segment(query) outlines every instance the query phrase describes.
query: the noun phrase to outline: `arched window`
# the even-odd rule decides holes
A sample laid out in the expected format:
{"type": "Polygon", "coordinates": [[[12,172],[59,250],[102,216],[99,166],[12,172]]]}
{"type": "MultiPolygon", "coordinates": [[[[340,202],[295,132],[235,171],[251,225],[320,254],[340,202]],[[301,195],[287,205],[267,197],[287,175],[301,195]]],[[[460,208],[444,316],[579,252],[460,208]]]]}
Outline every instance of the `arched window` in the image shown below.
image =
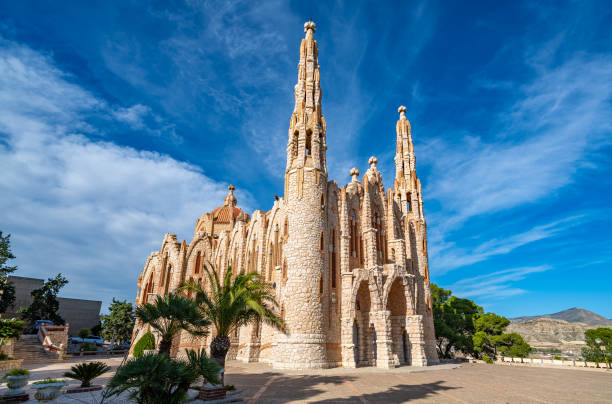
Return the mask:
{"type": "Polygon", "coordinates": [[[284,224],[283,233],[285,237],[288,237],[289,233],[288,235],[288,218],[285,218],[284,224]]]}
{"type": "Polygon", "coordinates": [[[287,265],[286,260],[283,260],[282,271],[282,281],[283,287],[287,279],[287,265]]]}
{"type": "Polygon", "coordinates": [[[197,254],[194,267],[194,274],[199,274],[202,267],[201,256],[201,252],[199,251],[198,250],[197,254]]]}
{"type": "Polygon", "coordinates": [[[351,237],[350,242],[350,246],[351,256],[355,258],[357,257],[358,246],[357,231],[357,225],[355,212],[356,211],[352,210],[350,216],[350,235],[351,237]]]}
{"type": "Polygon", "coordinates": [[[323,210],[325,209],[325,198],[323,194],[322,193],[320,202],[321,210],[323,210]]]}

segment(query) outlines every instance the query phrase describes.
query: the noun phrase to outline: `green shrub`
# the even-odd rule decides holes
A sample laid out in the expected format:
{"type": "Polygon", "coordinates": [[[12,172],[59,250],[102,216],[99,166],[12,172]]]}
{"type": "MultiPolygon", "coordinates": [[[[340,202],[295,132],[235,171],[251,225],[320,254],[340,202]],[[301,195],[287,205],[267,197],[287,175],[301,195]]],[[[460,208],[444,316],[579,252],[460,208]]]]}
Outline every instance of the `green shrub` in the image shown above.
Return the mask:
{"type": "Polygon", "coordinates": [[[495,362],[487,355],[483,355],[482,358],[483,361],[488,364],[492,364],[495,362]]]}
{"type": "Polygon", "coordinates": [[[17,367],[10,370],[2,377],[5,378],[9,376],[25,376],[30,375],[30,371],[24,368],[17,367]]]}
{"type": "Polygon", "coordinates": [[[71,367],[71,372],[65,372],[63,376],[80,381],[81,381],[81,387],[91,387],[91,381],[97,377],[110,370],[110,367],[99,361],[82,363],[71,367]]]}
{"type": "Polygon", "coordinates": [[[89,342],[86,342],[82,344],[79,349],[81,351],[97,351],[97,347],[93,344],[89,342]]]}
{"type": "Polygon", "coordinates": [[[197,379],[198,375],[186,362],[171,359],[165,354],[149,354],[128,360],[122,367],[120,367],[108,384],[109,396],[117,395],[129,391],[128,399],[143,404],[177,404],[184,401],[191,383],[197,379]]]}
{"type": "Polygon", "coordinates": [[[554,360],[562,360],[564,359],[560,356],[554,356],[554,360]]]}
{"type": "Polygon", "coordinates": [[[25,327],[25,321],[19,320],[12,318],[14,319],[0,319],[0,348],[10,339],[14,338],[17,339],[19,338],[25,327]]]}
{"type": "Polygon", "coordinates": [[[143,356],[144,350],[150,350],[155,349],[155,339],[151,332],[146,332],[138,341],[134,346],[133,352],[133,356],[136,358],[143,356]]]}
{"type": "Polygon", "coordinates": [[[0,361],[11,360],[15,358],[10,357],[10,356],[3,352],[0,352],[0,361]]]}
{"type": "Polygon", "coordinates": [[[87,328],[81,328],[78,332],[78,337],[84,339],[91,335],[91,330],[87,328]]]}
{"type": "Polygon", "coordinates": [[[187,353],[188,362],[193,371],[204,378],[208,382],[215,385],[221,383],[218,379],[218,374],[221,368],[213,359],[209,359],[204,348],[203,347],[200,351],[188,350],[187,353]]]}

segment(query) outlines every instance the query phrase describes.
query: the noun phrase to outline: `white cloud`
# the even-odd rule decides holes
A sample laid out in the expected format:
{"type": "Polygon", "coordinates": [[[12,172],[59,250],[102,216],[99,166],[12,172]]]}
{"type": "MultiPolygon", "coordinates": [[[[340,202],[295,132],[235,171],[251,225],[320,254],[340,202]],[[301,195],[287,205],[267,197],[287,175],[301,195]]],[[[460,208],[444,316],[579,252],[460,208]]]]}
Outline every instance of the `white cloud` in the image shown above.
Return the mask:
{"type": "Polygon", "coordinates": [[[136,104],[132,106],[125,108],[120,107],[113,111],[113,115],[115,119],[126,123],[134,129],[140,129],[144,128],[144,120],[147,115],[151,113],[151,109],[147,106],[140,104],[136,104]]]}
{"type": "Polygon", "coordinates": [[[200,169],[164,155],[120,146],[109,142],[93,142],[85,136],[92,129],[85,121],[91,115],[108,114],[107,119],[114,118],[108,110],[120,111],[119,107],[106,107],[104,102],[77,85],[71,83],[69,77],[56,68],[50,58],[26,47],[3,40],[0,44],[0,168],[3,180],[0,184],[0,221],[4,233],[12,233],[12,241],[19,275],[46,278],[58,272],[64,273],[71,280],[63,295],[109,301],[114,296],[131,300],[135,295],[137,277],[149,252],[160,247],[164,232],[174,232],[190,241],[194,221],[202,212],[210,210],[221,203],[226,193],[226,184],[218,183],[206,176],[200,169]]]}
{"type": "MultiPolygon", "coordinates": [[[[486,141],[473,134],[454,136],[459,139],[452,143],[438,138],[431,141],[419,154],[419,160],[432,168],[424,193],[425,197],[437,200],[442,208],[429,216],[433,273],[439,273],[482,260],[494,255],[507,253],[518,246],[558,234],[555,223],[552,227],[538,225],[531,230],[471,249],[461,249],[445,241],[451,232],[461,229],[470,218],[489,215],[493,221],[496,213],[533,203],[555,196],[558,191],[573,181],[578,170],[598,168],[592,163],[598,149],[610,142],[612,107],[612,57],[579,55],[555,67],[539,65],[534,78],[529,84],[508,88],[508,97],[516,100],[497,120],[499,131],[493,140],[486,141]],[[531,240],[528,235],[538,235],[531,240]]],[[[571,203],[566,214],[571,214],[571,203]]]]}
{"type": "Polygon", "coordinates": [[[463,279],[450,286],[454,295],[464,298],[500,298],[512,296],[525,293],[525,290],[514,286],[514,283],[522,280],[531,274],[544,272],[552,269],[552,267],[547,265],[534,266],[514,268],[498,271],[484,275],[463,279]]]}

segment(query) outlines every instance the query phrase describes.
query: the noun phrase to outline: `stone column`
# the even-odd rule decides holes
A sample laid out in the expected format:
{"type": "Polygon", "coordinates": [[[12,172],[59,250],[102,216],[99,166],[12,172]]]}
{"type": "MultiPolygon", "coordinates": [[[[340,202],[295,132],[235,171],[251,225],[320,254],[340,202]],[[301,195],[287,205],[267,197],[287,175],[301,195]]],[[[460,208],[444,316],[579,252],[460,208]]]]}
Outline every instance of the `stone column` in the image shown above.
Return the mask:
{"type": "Polygon", "coordinates": [[[425,351],[425,343],[423,325],[423,315],[412,315],[410,316],[406,316],[406,328],[408,335],[409,341],[411,345],[410,349],[411,355],[411,366],[427,366],[427,359],[425,351]]]}
{"type": "Polygon", "coordinates": [[[391,323],[391,312],[386,310],[372,313],[374,318],[373,320],[376,333],[376,347],[377,351],[376,360],[376,367],[385,369],[395,367],[395,362],[393,356],[393,347],[391,323]]]}

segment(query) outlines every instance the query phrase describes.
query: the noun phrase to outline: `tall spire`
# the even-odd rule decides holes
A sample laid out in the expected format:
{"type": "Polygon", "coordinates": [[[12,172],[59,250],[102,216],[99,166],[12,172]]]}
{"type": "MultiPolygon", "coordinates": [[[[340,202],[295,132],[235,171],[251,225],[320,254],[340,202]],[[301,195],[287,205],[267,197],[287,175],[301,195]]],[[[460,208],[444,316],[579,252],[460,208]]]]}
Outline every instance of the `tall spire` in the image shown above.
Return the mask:
{"type": "Polygon", "coordinates": [[[300,51],[300,58],[298,66],[298,80],[295,86],[295,106],[290,120],[287,153],[287,172],[293,168],[312,167],[326,174],[326,161],[325,157],[326,143],[325,137],[326,129],[325,121],[322,115],[321,106],[321,93],[317,43],[314,37],[316,26],[314,22],[309,21],[304,24],[305,37],[301,40],[300,51]]]}
{"type": "Polygon", "coordinates": [[[405,105],[398,108],[399,118],[396,124],[396,132],[397,136],[396,141],[396,151],[395,160],[396,172],[395,187],[407,189],[411,187],[411,175],[414,168],[414,147],[412,142],[410,122],[406,118],[406,109],[405,105]]]}
{"type": "Polygon", "coordinates": [[[419,201],[421,197],[419,188],[417,184],[418,181],[415,169],[415,159],[414,148],[411,135],[411,128],[410,123],[406,117],[406,106],[401,106],[398,108],[399,118],[396,124],[396,132],[397,136],[396,143],[396,153],[395,157],[396,175],[394,186],[394,190],[397,197],[400,198],[402,209],[405,213],[412,212],[420,217],[419,201]]]}

